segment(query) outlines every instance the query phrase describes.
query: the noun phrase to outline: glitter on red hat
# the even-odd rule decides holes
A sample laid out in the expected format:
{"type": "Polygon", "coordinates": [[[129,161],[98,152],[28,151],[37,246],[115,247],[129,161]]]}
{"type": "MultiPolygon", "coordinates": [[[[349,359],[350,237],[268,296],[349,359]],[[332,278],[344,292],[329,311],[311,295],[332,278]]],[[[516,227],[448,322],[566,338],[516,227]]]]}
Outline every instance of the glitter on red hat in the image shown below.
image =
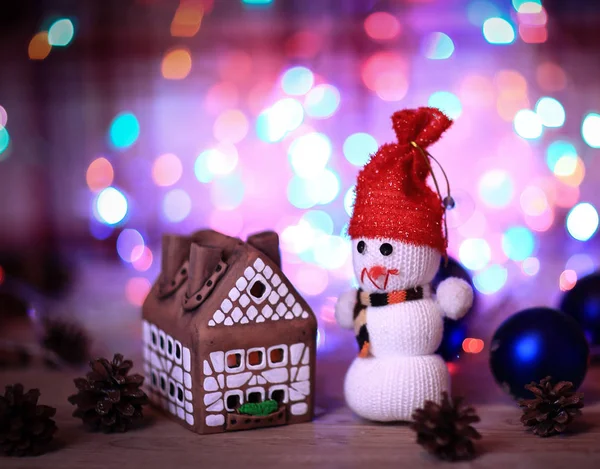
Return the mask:
{"type": "Polygon", "coordinates": [[[397,111],[392,117],[393,128],[396,134],[398,142],[393,144],[383,144],[359,174],[356,189],[356,197],[353,215],[350,221],[348,232],[351,238],[392,238],[409,244],[430,246],[444,254],[448,245],[443,229],[444,208],[440,196],[426,183],[431,170],[428,159],[410,142],[414,142],[423,150],[438,140],[453,122],[438,109],[424,107],[414,110],[397,111]]]}

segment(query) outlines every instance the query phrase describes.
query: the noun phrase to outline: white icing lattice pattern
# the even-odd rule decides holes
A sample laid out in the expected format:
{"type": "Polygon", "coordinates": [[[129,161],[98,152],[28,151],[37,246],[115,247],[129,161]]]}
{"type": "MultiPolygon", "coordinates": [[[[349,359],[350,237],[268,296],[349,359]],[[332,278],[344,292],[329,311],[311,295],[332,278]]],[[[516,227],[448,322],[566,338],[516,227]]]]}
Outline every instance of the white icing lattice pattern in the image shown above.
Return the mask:
{"type": "Polygon", "coordinates": [[[290,346],[283,344],[270,347],[256,347],[245,350],[241,349],[213,352],[203,362],[204,379],[203,388],[205,392],[204,399],[207,414],[205,421],[208,426],[219,426],[224,424],[226,412],[235,411],[235,406],[243,404],[252,398],[257,400],[274,399],[290,405],[290,410],[293,415],[304,415],[308,410],[306,399],[310,394],[310,349],[305,343],[297,343],[290,346]],[[252,386],[244,391],[240,388],[246,385],[252,386]],[[235,360],[227,360],[231,355],[235,356],[235,360]],[[235,363],[233,367],[227,363],[235,363]]]}
{"type": "Polygon", "coordinates": [[[144,320],[143,327],[145,384],[150,398],[153,402],[189,424],[194,425],[193,408],[193,402],[191,370],[191,355],[189,349],[173,338],[169,336],[152,324],[144,320]]]}
{"type": "Polygon", "coordinates": [[[282,319],[309,318],[309,313],[298,303],[294,294],[289,291],[288,287],[277,274],[258,257],[252,266],[248,266],[220,305],[220,309],[215,312],[207,325],[212,327],[222,324],[226,326],[231,326],[235,324],[260,323],[266,320],[276,321],[282,319]],[[240,303],[241,307],[233,308],[232,300],[240,303]]]}

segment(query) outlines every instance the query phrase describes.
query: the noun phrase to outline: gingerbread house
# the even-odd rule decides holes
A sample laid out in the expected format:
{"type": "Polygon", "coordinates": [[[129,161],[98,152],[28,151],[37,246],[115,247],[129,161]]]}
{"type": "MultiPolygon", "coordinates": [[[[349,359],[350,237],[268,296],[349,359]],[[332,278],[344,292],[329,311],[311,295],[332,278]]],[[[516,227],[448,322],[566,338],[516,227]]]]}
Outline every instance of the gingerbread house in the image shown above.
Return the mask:
{"type": "Polygon", "coordinates": [[[143,304],[143,327],[145,383],[150,400],[192,431],[204,434],[310,421],[313,417],[314,401],[317,321],[311,309],[282,272],[278,236],[273,232],[264,232],[249,237],[246,242],[206,229],[187,236],[167,235],[163,237],[161,274],[143,304]],[[245,403],[259,403],[277,401],[276,409],[266,415],[249,415],[239,411],[245,403]]]}

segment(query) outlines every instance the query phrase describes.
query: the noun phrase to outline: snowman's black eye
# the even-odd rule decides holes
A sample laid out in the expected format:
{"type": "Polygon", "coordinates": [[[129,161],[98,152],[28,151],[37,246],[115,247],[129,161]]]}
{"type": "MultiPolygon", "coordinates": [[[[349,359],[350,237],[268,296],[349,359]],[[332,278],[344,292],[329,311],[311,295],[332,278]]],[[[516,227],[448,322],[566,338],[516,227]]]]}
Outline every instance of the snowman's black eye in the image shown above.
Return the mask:
{"type": "Polygon", "coordinates": [[[361,240],[357,245],[357,250],[360,254],[364,253],[364,252],[366,248],[366,244],[365,242],[361,240]]]}
{"type": "Polygon", "coordinates": [[[387,243],[383,243],[380,247],[380,251],[383,256],[388,256],[393,252],[393,248],[391,244],[387,243]]]}

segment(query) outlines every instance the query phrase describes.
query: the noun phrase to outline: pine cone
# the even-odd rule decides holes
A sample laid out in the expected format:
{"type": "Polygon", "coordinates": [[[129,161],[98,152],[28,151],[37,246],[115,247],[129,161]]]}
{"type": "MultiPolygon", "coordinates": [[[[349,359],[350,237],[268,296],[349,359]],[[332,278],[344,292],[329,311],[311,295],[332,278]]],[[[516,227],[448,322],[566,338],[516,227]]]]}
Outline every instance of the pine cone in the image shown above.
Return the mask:
{"type": "Polygon", "coordinates": [[[562,381],[553,386],[551,376],[541,380],[539,384],[533,382],[524,387],[537,397],[529,400],[522,399],[518,402],[523,411],[521,422],[528,427],[532,427],[533,433],[541,437],[547,437],[557,434],[563,433],[576,416],[581,414],[581,410],[584,406],[582,393],[573,392],[573,386],[572,382],[562,381]]]}
{"type": "Polygon", "coordinates": [[[78,378],[73,381],[80,392],[69,397],[69,402],[77,407],[73,414],[74,417],[81,418],[86,425],[95,430],[100,429],[106,432],[117,431],[123,432],[128,430],[131,424],[142,419],[142,406],[148,403],[148,399],[141,387],[145,378],[139,374],[127,375],[133,364],[131,360],[123,360],[123,355],[115,354],[112,363],[103,358],[90,361],[91,371],[87,373],[86,378],[78,378]]]}
{"type": "Polygon", "coordinates": [[[443,392],[441,405],[431,401],[425,401],[424,408],[415,410],[412,417],[414,421],[410,428],[417,433],[417,443],[421,445],[429,452],[444,460],[451,461],[470,459],[475,455],[474,440],[482,437],[471,424],[481,421],[473,408],[469,407],[464,408],[461,404],[462,398],[450,399],[447,392],[443,392]]]}
{"type": "Polygon", "coordinates": [[[22,384],[16,384],[12,386],[7,386],[4,396],[0,396],[0,450],[6,454],[19,456],[32,455],[37,455],[45,453],[57,429],[56,422],[50,418],[56,414],[56,409],[48,406],[37,404],[40,394],[39,389],[33,389],[25,393],[22,384]]]}
{"type": "Polygon", "coordinates": [[[47,319],[43,321],[44,333],[41,341],[44,348],[54,353],[63,361],[70,365],[80,365],[89,359],[89,350],[90,340],[86,331],[76,324],[59,319],[47,319]]]}

